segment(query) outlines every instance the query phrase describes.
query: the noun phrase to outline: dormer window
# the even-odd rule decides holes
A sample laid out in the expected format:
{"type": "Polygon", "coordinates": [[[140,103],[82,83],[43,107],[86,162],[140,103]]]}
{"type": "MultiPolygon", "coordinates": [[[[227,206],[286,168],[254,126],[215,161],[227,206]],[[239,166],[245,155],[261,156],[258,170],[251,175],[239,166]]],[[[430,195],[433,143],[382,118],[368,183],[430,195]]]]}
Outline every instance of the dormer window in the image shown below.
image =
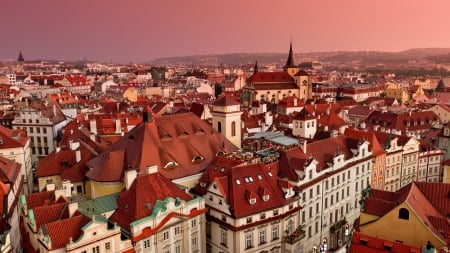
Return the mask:
{"type": "Polygon", "coordinates": [[[191,162],[194,163],[198,163],[204,160],[205,160],[205,158],[199,155],[200,156],[196,156],[192,158],[191,162]]]}
{"type": "Polygon", "coordinates": [[[175,167],[179,165],[178,163],[174,161],[171,161],[167,163],[166,164],[163,168],[165,169],[169,169],[175,167]]]}
{"type": "Polygon", "coordinates": [[[251,198],[250,200],[249,198],[249,203],[252,205],[256,204],[256,198],[251,198]]]}
{"type": "Polygon", "coordinates": [[[264,201],[268,201],[270,198],[268,194],[267,195],[263,195],[263,197],[262,197],[264,201]]]}
{"type": "Polygon", "coordinates": [[[207,182],[200,182],[200,187],[205,188],[207,184],[205,183],[207,182]]]}

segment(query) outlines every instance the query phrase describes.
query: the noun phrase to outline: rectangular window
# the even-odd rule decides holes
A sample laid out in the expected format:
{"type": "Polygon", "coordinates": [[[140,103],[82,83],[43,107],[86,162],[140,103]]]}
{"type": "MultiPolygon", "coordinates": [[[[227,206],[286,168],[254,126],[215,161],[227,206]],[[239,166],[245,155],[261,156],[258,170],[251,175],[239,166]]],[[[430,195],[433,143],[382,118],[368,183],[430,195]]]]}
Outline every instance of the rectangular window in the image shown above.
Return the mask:
{"type": "Polygon", "coordinates": [[[253,234],[251,233],[247,233],[245,237],[245,241],[246,249],[252,248],[253,246],[253,234]]]}
{"type": "Polygon", "coordinates": [[[225,230],[221,230],[221,239],[220,241],[221,245],[225,246],[226,248],[227,246],[227,231],[225,230]]]}
{"type": "Polygon", "coordinates": [[[92,253],[100,253],[100,249],[99,248],[101,247],[98,246],[96,246],[92,248],[92,253]]]}
{"type": "Polygon", "coordinates": [[[279,238],[279,225],[276,225],[272,226],[272,240],[280,239],[279,238]]]}
{"type": "Polygon", "coordinates": [[[105,245],[105,251],[110,251],[111,249],[111,243],[110,242],[106,242],[105,245]]]}
{"type": "Polygon", "coordinates": [[[174,235],[179,235],[181,230],[182,229],[178,226],[174,228],[174,235]]]}
{"type": "Polygon", "coordinates": [[[192,246],[196,246],[198,241],[196,236],[194,236],[191,238],[191,242],[192,246]]]}
{"type": "Polygon", "coordinates": [[[197,225],[197,221],[198,220],[194,219],[192,220],[191,221],[191,227],[196,227],[197,225]]]}
{"type": "Polygon", "coordinates": [[[144,249],[150,248],[150,239],[146,239],[145,241],[144,239],[144,249]]]}
{"type": "Polygon", "coordinates": [[[165,231],[163,234],[163,240],[168,240],[169,238],[169,231],[165,231]]]}
{"type": "Polygon", "coordinates": [[[259,244],[263,244],[266,243],[266,231],[265,229],[261,229],[259,232],[259,244]]]}
{"type": "Polygon", "coordinates": [[[309,218],[312,218],[312,214],[313,210],[311,205],[309,208],[309,218]]]}

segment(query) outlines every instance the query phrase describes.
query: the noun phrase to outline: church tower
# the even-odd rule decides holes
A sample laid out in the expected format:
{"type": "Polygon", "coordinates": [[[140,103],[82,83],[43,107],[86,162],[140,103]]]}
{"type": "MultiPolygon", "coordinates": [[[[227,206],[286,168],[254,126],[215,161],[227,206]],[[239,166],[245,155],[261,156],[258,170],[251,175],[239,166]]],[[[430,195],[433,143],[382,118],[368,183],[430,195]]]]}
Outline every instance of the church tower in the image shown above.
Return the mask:
{"type": "Polygon", "coordinates": [[[216,101],[212,104],[213,108],[211,112],[212,116],[212,122],[213,128],[226,137],[230,141],[239,148],[241,148],[241,118],[240,103],[233,98],[229,96],[223,96],[216,101]]]}
{"type": "Polygon", "coordinates": [[[298,72],[299,68],[294,63],[293,55],[292,44],[292,39],[290,43],[290,48],[288,58],[286,63],[284,67],[283,66],[283,71],[287,73],[292,77],[298,72]]]}
{"type": "Polygon", "coordinates": [[[24,66],[23,68],[24,62],[24,58],[21,51],[19,51],[18,62],[18,71],[23,72],[24,70],[24,66]]]}

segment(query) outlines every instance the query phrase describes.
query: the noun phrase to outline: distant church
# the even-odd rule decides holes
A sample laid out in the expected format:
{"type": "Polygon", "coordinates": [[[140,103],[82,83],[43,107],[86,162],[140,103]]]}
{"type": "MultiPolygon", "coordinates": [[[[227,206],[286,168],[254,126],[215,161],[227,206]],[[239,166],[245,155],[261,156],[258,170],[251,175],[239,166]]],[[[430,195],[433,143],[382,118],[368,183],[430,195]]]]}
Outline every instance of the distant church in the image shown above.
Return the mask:
{"type": "Polygon", "coordinates": [[[265,102],[269,102],[275,104],[284,97],[293,96],[306,100],[312,98],[312,81],[310,75],[303,70],[302,70],[294,63],[292,46],[292,42],[291,40],[288,58],[284,67],[283,66],[283,71],[275,72],[259,72],[257,62],[255,63],[254,72],[247,80],[243,92],[242,100],[244,105],[252,105],[254,101],[265,102]]]}

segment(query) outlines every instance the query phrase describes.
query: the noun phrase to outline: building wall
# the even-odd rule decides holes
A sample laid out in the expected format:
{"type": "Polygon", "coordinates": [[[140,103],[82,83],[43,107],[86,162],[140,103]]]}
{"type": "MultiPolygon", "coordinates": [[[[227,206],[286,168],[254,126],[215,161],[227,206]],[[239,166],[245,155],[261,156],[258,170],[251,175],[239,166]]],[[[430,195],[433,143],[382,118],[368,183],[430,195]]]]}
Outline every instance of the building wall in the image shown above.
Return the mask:
{"type": "Polygon", "coordinates": [[[121,182],[98,182],[90,180],[89,179],[86,183],[85,188],[87,198],[91,199],[95,199],[104,196],[120,192],[124,187],[124,184],[121,182]]]}
{"type": "Polygon", "coordinates": [[[429,241],[438,249],[446,245],[433,235],[420,219],[416,216],[414,212],[407,203],[402,203],[374,222],[364,223],[361,222],[360,227],[361,233],[384,239],[390,241],[399,241],[407,245],[411,245],[417,247],[423,247],[429,241]],[[399,210],[404,207],[409,213],[409,219],[407,220],[399,218],[399,210]],[[396,229],[388,229],[391,227],[396,229]]]}

